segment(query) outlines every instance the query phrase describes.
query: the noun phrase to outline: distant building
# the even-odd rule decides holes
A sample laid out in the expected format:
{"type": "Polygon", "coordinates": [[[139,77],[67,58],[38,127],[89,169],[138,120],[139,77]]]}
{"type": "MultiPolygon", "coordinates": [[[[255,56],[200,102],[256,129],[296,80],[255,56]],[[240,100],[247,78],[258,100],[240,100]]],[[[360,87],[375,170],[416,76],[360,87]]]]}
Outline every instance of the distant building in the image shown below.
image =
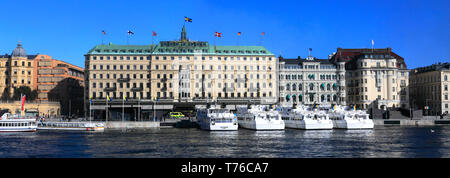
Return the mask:
{"type": "Polygon", "coordinates": [[[47,100],[52,101],[59,101],[61,104],[61,114],[66,115],[71,115],[75,114],[80,116],[84,115],[84,106],[83,101],[84,93],[84,69],[66,62],[54,59],[51,56],[38,54],[35,58],[36,66],[35,82],[38,90],[38,100],[45,101],[47,100]]]}
{"type": "Polygon", "coordinates": [[[3,101],[11,99],[15,90],[21,86],[27,86],[32,90],[37,90],[37,96],[36,100],[45,103],[52,103],[46,101],[54,101],[62,103],[60,108],[44,111],[40,111],[41,114],[50,114],[51,111],[54,115],[64,114],[62,115],[75,114],[82,115],[84,112],[83,108],[84,69],[65,62],[53,59],[51,56],[39,54],[33,55],[27,55],[25,50],[20,42],[10,55],[6,54],[0,57],[0,95],[3,101]]]}
{"type": "Polygon", "coordinates": [[[34,68],[34,60],[37,55],[27,55],[25,50],[20,42],[19,42],[17,46],[10,55],[6,54],[0,57],[0,97],[5,98],[12,97],[15,89],[21,86],[28,86],[31,90],[35,90],[36,88],[34,68]]]}
{"type": "Polygon", "coordinates": [[[408,95],[408,75],[409,71],[403,58],[392,51],[392,48],[370,49],[365,48],[357,49],[348,49],[338,48],[336,52],[330,55],[331,62],[340,66],[345,65],[345,86],[347,96],[346,101],[347,104],[355,104],[360,109],[368,109],[373,107],[378,109],[395,108],[409,108],[408,95]]]}
{"type": "Polygon", "coordinates": [[[416,68],[411,70],[409,79],[410,101],[413,108],[418,109],[423,109],[425,115],[433,115],[448,114],[450,111],[449,105],[450,105],[449,93],[450,79],[450,63],[446,62],[447,63],[442,63],[434,64],[429,66],[416,68]]]}
{"type": "Polygon", "coordinates": [[[281,57],[279,59],[279,101],[281,105],[304,104],[308,105],[317,104],[323,104],[328,105],[335,104],[346,105],[345,94],[345,68],[331,63],[329,59],[318,59],[310,56],[304,59],[297,57],[299,58],[289,59],[281,57]]]}
{"type": "Polygon", "coordinates": [[[109,111],[112,119],[121,119],[123,95],[128,99],[125,103],[125,115],[132,120],[137,117],[137,110],[142,110],[142,118],[148,119],[152,117],[154,99],[158,100],[157,110],[166,112],[174,108],[178,109],[201,105],[211,102],[223,103],[233,108],[235,104],[260,103],[277,103],[277,79],[276,75],[277,59],[273,54],[262,46],[216,46],[204,41],[191,41],[187,38],[185,26],[183,26],[180,40],[174,41],[162,41],[155,45],[97,45],[86,54],[85,72],[86,89],[85,96],[86,110],[89,110],[90,104],[89,98],[93,97],[93,109],[98,118],[105,118],[106,99],[108,95],[111,99],[109,111]]]}

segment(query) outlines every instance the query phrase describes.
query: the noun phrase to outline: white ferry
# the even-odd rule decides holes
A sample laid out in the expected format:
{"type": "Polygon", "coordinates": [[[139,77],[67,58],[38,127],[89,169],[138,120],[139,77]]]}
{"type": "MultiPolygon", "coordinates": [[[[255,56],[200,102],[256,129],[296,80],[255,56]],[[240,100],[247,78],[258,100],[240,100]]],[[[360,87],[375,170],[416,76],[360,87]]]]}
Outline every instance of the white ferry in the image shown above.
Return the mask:
{"type": "Polygon", "coordinates": [[[81,131],[104,131],[104,127],[105,128],[103,123],[83,122],[42,122],[38,123],[38,130],[62,130],[81,131]]]}
{"type": "Polygon", "coordinates": [[[365,111],[357,110],[355,108],[336,105],[334,108],[330,109],[329,114],[331,120],[332,118],[333,124],[333,128],[342,129],[373,129],[374,125],[374,124],[373,120],[369,118],[369,113],[368,115],[365,111]]]}
{"type": "Polygon", "coordinates": [[[240,127],[248,129],[257,130],[281,130],[285,129],[285,124],[280,115],[279,112],[268,108],[268,106],[258,105],[252,105],[248,107],[236,107],[237,111],[238,123],[240,127]]]}
{"type": "Polygon", "coordinates": [[[211,106],[210,108],[206,109],[201,109],[197,110],[197,121],[201,129],[213,131],[235,131],[238,129],[238,125],[236,116],[228,109],[224,108],[218,108],[215,106],[211,106]]]}
{"type": "Polygon", "coordinates": [[[308,107],[304,105],[298,105],[293,108],[285,107],[280,107],[281,113],[282,113],[282,117],[285,123],[287,128],[303,129],[307,130],[312,129],[333,129],[333,123],[326,112],[314,106],[312,107],[308,107]]]}
{"type": "Polygon", "coordinates": [[[0,132],[34,132],[37,130],[36,119],[29,117],[21,117],[17,115],[12,115],[9,113],[4,113],[0,119],[0,132]]]}

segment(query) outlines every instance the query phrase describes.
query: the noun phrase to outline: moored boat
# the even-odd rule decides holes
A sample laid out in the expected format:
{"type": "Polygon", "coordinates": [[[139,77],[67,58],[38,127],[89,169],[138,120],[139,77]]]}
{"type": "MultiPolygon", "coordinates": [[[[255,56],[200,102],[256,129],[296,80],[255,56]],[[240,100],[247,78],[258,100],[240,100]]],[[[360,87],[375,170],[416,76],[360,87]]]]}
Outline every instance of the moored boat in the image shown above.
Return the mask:
{"type": "Polygon", "coordinates": [[[228,109],[214,106],[212,106],[206,109],[201,109],[197,110],[197,121],[200,128],[204,130],[217,131],[233,131],[238,130],[238,125],[236,116],[228,109]]]}
{"type": "Polygon", "coordinates": [[[333,124],[329,117],[327,113],[322,109],[317,108],[316,106],[308,107],[304,105],[297,105],[292,108],[282,107],[281,110],[282,116],[287,128],[303,129],[307,130],[312,129],[333,129],[333,124]]]}
{"type": "Polygon", "coordinates": [[[369,113],[368,115],[365,111],[359,110],[357,110],[353,107],[335,106],[335,108],[329,111],[329,115],[333,122],[333,128],[342,129],[373,129],[374,125],[374,124],[373,120],[369,118],[369,113]]]}
{"type": "Polygon", "coordinates": [[[16,115],[12,115],[9,113],[4,113],[0,119],[0,132],[33,132],[37,130],[36,119],[31,117],[23,117],[16,115]]]}
{"type": "Polygon", "coordinates": [[[103,123],[83,122],[42,122],[38,123],[38,130],[63,130],[82,131],[103,131],[104,129],[105,128],[103,123]]]}
{"type": "Polygon", "coordinates": [[[280,115],[279,112],[266,106],[262,105],[253,105],[246,107],[237,107],[237,111],[238,123],[240,127],[248,129],[257,130],[281,130],[285,129],[285,124],[280,115]]]}

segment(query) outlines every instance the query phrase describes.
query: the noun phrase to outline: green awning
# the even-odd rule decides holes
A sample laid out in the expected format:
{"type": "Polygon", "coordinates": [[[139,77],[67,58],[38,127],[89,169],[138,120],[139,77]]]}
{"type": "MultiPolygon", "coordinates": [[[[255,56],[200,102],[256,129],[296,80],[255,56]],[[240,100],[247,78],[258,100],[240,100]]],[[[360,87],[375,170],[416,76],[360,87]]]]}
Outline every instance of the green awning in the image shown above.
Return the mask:
{"type": "Polygon", "coordinates": [[[286,94],[286,99],[289,99],[290,97],[289,93],[287,96],[286,94]]]}

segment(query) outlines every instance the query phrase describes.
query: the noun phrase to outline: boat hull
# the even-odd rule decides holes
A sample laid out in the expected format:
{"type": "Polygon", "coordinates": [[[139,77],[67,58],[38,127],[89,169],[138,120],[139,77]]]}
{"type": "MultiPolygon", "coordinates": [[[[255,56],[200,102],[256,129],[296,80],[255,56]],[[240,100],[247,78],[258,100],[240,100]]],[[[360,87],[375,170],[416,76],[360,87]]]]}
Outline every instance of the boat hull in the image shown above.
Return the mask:
{"type": "Polygon", "coordinates": [[[104,129],[104,127],[85,127],[87,128],[75,127],[72,128],[68,127],[38,127],[38,130],[59,130],[76,131],[103,131],[104,129]]]}
{"type": "Polygon", "coordinates": [[[0,132],[34,132],[38,129],[35,127],[9,127],[5,128],[0,128],[0,132]]]}
{"type": "Polygon", "coordinates": [[[249,121],[245,121],[239,120],[241,121],[238,121],[240,127],[247,129],[256,130],[283,130],[285,129],[285,125],[284,122],[261,122],[249,121]]]}
{"type": "Polygon", "coordinates": [[[286,127],[289,128],[299,129],[312,130],[321,130],[332,129],[333,127],[333,122],[330,120],[285,120],[286,127]]]}
{"type": "Polygon", "coordinates": [[[215,131],[234,131],[238,130],[238,126],[237,124],[235,125],[232,123],[216,123],[213,125],[209,123],[204,123],[200,122],[199,124],[200,128],[204,130],[215,131]]]}
{"type": "Polygon", "coordinates": [[[371,120],[333,120],[333,128],[340,129],[373,129],[374,125],[373,121],[371,120]]]}
{"type": "Polygon", "coordinates": [[[40,130],[51,130],[80,131],[102,131],[105,129],[104,124],[100,123],[93,123],[75,122],[41,122],[43,123],[39,123],[37,129],[40,130]]]}

